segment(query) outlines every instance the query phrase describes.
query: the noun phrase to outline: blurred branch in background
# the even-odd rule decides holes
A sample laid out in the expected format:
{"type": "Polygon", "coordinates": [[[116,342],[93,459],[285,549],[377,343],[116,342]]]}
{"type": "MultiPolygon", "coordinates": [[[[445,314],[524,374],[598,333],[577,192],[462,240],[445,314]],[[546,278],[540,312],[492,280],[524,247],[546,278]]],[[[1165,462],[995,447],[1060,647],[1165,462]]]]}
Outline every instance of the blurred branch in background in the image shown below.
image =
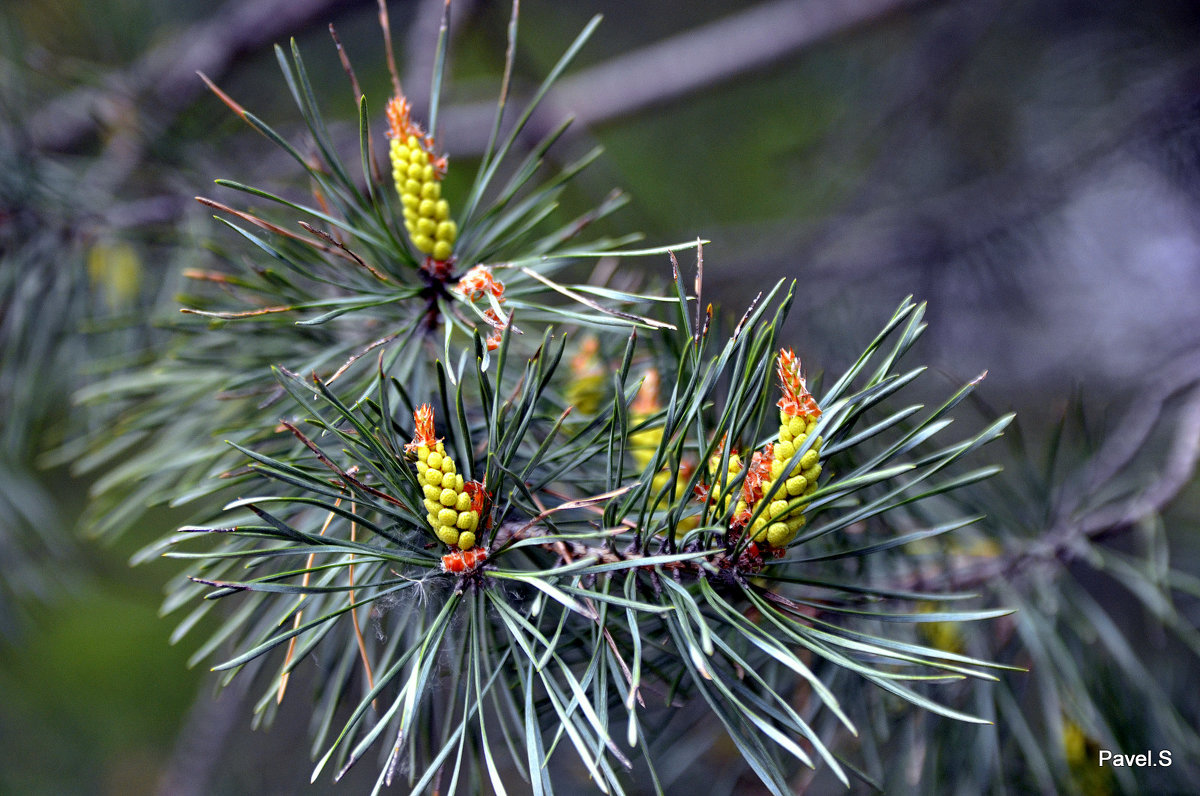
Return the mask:
{"type": "MultiPolygon", "coordinates": [[[[1195,480],[1200,454],[1200,357],[1192,355],[1167,364],[1102,440],[1099,449],[1066,481],[1054,496],[1054,515],[1044,527],[1034,529],[1001,556],[949,571],[949,581],[955,589],[968,590],[1003,581],[1014,581],[1031,572],[1031,568],[1068,566],[1089,556],[1089,546],[1134,529],[1147,520],[1161,515],[1195,480]],[[1166,450],[1160,462],[1145,462],[1146,451],[1162,447],[1166,450]],[[1165,432],[1166,440],[1151,440],[1154,432],[1165,432]],[[1130,471],[1139,475],[1131,480],[1130,471]]],[[[945,582],[948,573],[941,571],[935,579],[919,578],[910,587],[921,591],[945,582]]]]}
{"type": "MultiPolygon", "coordinates": [[[[830,4],[779,0],[763,3],[575,73],[561,81],[538,118],[554,120],[567,108],[582,128],[607,122],[683,97],[772,64],[796,52],[865,25],[881,22],[889,15],[924,4],[929,0],[855,0],[830,4]]],[[[129,104],[152,109],[162,123],[200,96],[204,89],[195,72],[203,72],[217,81],[239,58],[354,6],[367,5],[367,0],[257,0],[228,3],[212,16],[169,38],[120,72],[100,79],[100,87],[81,88],[55,99],[33,115],[29,125],[34,147],[49,152],[72,150],[109,123],[129,104]]],[[[429,33],[440,22],[442,1],[420,2],[418,16],[407,37],[406,91],[418,109],[427,101],[433,37],[429,33]]],[[[447,146],[462,156],[482,152],[494,108],[491,103],[446,108],[447,146]]],[[[455,3],[451,22],[457,26],[468,16],[474,3],[455,3]]],[[[546,130],[534,120],[527,137],[536,141],[546,130]]]]}
{"type": "Polygon", "coordinates": [[[231,0],[210,16],[170,37],[121,71],[99,78],[95,87],[82,87],[55,99],[33,114],[28,124],[33,146],[42,151],[59,152],[72,151],[124,113],[124,108],[131,105],[153,110],[163,123],[202,94],[204,87],[195,75],[199,71],[219,77],[239,58],[315,23],[326,21],[336,13],[364,0],[231,0]]]}
{"type": "MultiPolygon", "coordinates": [[[[776,0],[755,5],[699,27],[688,30],[563,78],[530,128],[529,139],[537,140],[568,111],[583,130],[668,103],[772,65],[784,58],[865,25],[880,23],[889,15],[921,5],[929,0],[845,0],[835,3],[799,3],[792,0],[776,0]]],[[[482,151],[493,109],[490,103],[447,109],[448,128],[458,134],[451,139],[455,150],[472,153],[482,151]]]]}
{"type": "Polygon", "coordinates": [[[212,792],[212,782],[226,754],[227,741],[235,726],[244,720],[244,698],[248,689],[248,679],[239,679],[214,694],[209,686],[200,688],[175,740],[174,750],[161,775],[157,792],[163,796],[203,796],[212,792]]]}
{"type": "MultiPolygon", "coordinates": [[[[1138,156],[1152,141],[1179,125],[1178,111],[1163,104],[1196,78],[1200,59],[1188,59],[1126,87],[1116,99],[1041,142],[1036,163],[1022,161],[922,198],[915,204],[909,201],[879,201],[878,188],[900,164],[893,158],[882,157],[874,161],[871,178],[856,183],[857,189],[814,229],[804,228],[790,232],[814,277],[836,287],[850,269],[865,278],[894,271],[914,256],[913,245],[923,232],[937,238],[925,243],[924,267],[939,268],[995,243],[1000,237],[1031,233],[1072,198],[1080,182],[1113,165],[1119,157],[1138,156]],[[922,222],[914,230],[913,220],[922,222]]],[[[882,147],[887,151],[903,151],[912,146],[912,138],[928,134],[937,117],[945,113],[951,91],[942,85],[939,99],[905,94],[895,108],[905,120],[882,147]],[[914,105],[926,122],[913,132],[914,105]]],[[[770,271],[776,264],[772,261],[753,266],[770,271]]],[[[944,64],[951,69],[962,69],[961,61],[944,64]]],[[[946,50],[932,40],[931,47],[944,55],[946,50]]],[[[971,49],[949,51],[968,57],[971,49]]],[[[936,84],[940,70],[929,73],[936,84]]],[[[881,121],[893,121],[890,112],[881,121]]]]}

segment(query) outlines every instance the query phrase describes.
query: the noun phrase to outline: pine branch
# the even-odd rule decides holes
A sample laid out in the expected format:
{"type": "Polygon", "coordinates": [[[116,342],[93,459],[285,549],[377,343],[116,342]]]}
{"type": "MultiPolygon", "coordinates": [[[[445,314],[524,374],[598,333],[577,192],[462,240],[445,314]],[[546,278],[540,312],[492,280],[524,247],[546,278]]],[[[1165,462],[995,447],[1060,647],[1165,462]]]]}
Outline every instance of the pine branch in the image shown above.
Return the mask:
{"type": "MultiPolygon", "coordinates": [[[[214,87],[237,117],[289,155],[314,192],[305,202],[228,179],[217,183],[275,208],[287,222],[202,199],[251,251],[213,270],[191,269],[195,290],[176,333],[177,358],[164,367],[118,375],[88,395],[120,420],[106,425],[145,440],[131,456],[105,436],[89,464],[110,467],[98,490],[132,483],[148,497],[195,499],[238,488],[223,509],[142,551],[189,562],[164,609],[196,604],[176,632],[183,636],[218,602],[235,604],[193,660],[230,650],[214,667],[224,680],[261,674],[257,720],[272,721],[292,671],[320,657],[312,735],[323,752],[314,771],[341,774],[383,745],[377,789],[405,777],[413,790],[502,788],[490,734],[501,732],[514,769],[550,788],[546,762],[556,748],[569,748],[600,790],[621,792],[633,747],[653,766],[644,688],[705,704],[767,788],[781,795],[794,768],[824,764],[846,785],[850,774],[829,745],[857,729],[838,679],[846,677],[933,713],[978,725],[986,719],[914,686],[966,679],[994,681],[1003,664],[911,641],[913,626],[995,619],[1006,609],[913,610],[912,601],[945,602],[962,596],[900,592],[874,577],[914,545],[975,523],[948,496],[997,473],[993,465],[962,471],[962,463],[1003,434],[1011,415],[947,441],[953,413],[982,375],[933,406],[891,406],[925,371],[900,365],[925,330],[925,306],[906,298],[847,370],[811,392],[797,355],[777,339],[797,290],[796,282],[769,285],[727,336],[702,298],[700,242],[635,248],[636,234],[581,242],[580,232],[621,205],[618,195],[571,221],[555,218],[560,192],[595,154],[543,176],[545,155],[567,127],[555,126],[515,164],[510,160],[597,23],[595,18],[572,43],[513,122],[504,78],[483,157],[464,196],[443,195],[445,118],[436,123],[448,36],[440,24],[426,128],[399,87],[387,103],[389,181],[375,170],[368,98],[359,103],[358,162],[347,163],[330,135],[298,47],[275,49],[284,80],[304,119],[306,141],[297,144],[214,87]],[[646,257],[665,285],[639,294],[607,284],[568,284],[560,273],[573,262],[646,257]],[[687,280],[674,252],[697,248],[696,278],[687,280]],[[613,722],[625,721],[627,745],[617,744],[613,722]],[[371,638],[360,631],[373,618],[384,631],[371,638]],[[798,687],[811,695],[805,707],[791,699],[798,687]]],[[[811,35],[879,3],[852,3],[808,23],[811,35]]],[[[105,526],[119,529],[141,505],[119,492],[105,526]]],[[[503,74],[511,75],[517,32],[515,5],[503,74]]]]}
{"type": "MultiPolygon", "coordinates": [[[[1113,101],[1071,125],[1057,140],[1042,140],[1039,146],[1064,153],[1045,166],[1031,170],[1027,160],[964,183],[947,186],[944,190],[888,203],[879,203],[875,187],[900,160],[882,158],[843,203],[814,225],[773,230],[769,235],[755,229],[755,239],[770,239],[809,264],[809,278],[814,291],[838,290],[849,273],[866,280],[895,272],[897,264],[912,261],[916,244],[918,258],[937,266],[948,257],[960,260],[994,245],[996,241],[1031,233],[1037,238],[1044,234],[1046,222],[1075,195],[1080,183],[1101,172],[1123,154],[1134,154],[1156,137],[1169,134],[1180,124],[1177,117],[1163,108],[1175,105],[1180,86],[1191,85],[1200,69],[1200,59],[1182,56],[1165,69],[1125,86],[1113,101]],[[913,239],[913,230],[927,228],[933,218],[933,231],[913,239]]],[[[886,136],[878,142],[863,137],[873,151],[903,151],[904,126],[891,124],[886,110],[875,127],[886,136]]],[[[778,266],[778,254],[765,251],[748,256],[744,268],[756,275],[773,273],[778,266]]],[[[937,98],[948,101],[954,94],[943,86],[937,98]]],[[[925,114],[939,114],[944,105],[933,105],[925,114]]],[[[915,82],[924,87],[926,78],[915,82]]]]}
{"type": "MultiPolygon", "coordinates": [[[[922,4],[929,0],[858,0],[833,4],[798,4],[788,0],[774,0],[585,70],[563,81],[530,136],[538,138],[567,107],[582,126],[603,123],[669,102],[771,64],[800,50],[922,4]],[[638,79],[645,74],[663,75],[662,82],[638,79]]],[[[30,123],[33,145],[47,152],[69,151],[97,131],[113,102],[135,101],[169,117],[202,95],[204,89],[193,77],[198,70],[218,80],[239,57],[366,0],[305,0],[301,2],[256,0],[226,4],[212,17],[170,38],[120,73],[105,78],[103,87],[80,89],[52,101],[33,115],[30,123]]],[[[465,155],[483,152],[493,107],[487,103],[446,108],[448,146],[465,155]]],[[[428,25],[440,17],[441,1],[424,2],[410,36],[409,75],[415,102],[420,105],[427,88],[428,25]]],[[[469,6],[459,11],[457,2],[450,22],[457,27],[469,14],[469,6]]]]}
{"type": "Polygon", "coordinates": [[[285,35],[332,16],[366,0],[231,0],[210,16],[163,41],[120,72],[106,76],[99,87],[79,88],[48,103],[32,115],[28,125],[32,142],[38,150],[62,153],[76,148],[104,125],[114,106],[132,103],[153,110],[168,119],[205,92],[195,75],[198,71],[219,77],[240,57],[258,50],[285,35]]]}
{"type": "MultiPolygon", "coordinates": [[[[889,16],[926,4],[929,0],[852,0],[834,3],[798,3],[791,0],[771,0],[622,55],[564,78],[549,98],[546,111],[534,120],[531,139],[544,134],[568,111],[576,121],[568,135],[578,135],[591,127],[613,121],[695,94],[755,70],[768,68],[778,61],[840,35],[881,22],[889,16]],[[656,75],[656,80],[644,80],[645,75],[656,75]]],[[[483,151],[492,107],[483,103],[446,108],[447,145],[465,154],[483,151]]]]}
{"type": "Polygon", "coordinates": [[[765,68],[787,56],[853,30],[880,22],[888,16],[922,5],[926,0],[843,0],[837,3],[797,3],[789,0],[762,3],[694,29],[686,31],[575,74],[561,83],[551,107],[570,108],[579,122],[587,126],[620,118],[709,88],[753,70],[765,68]],[[655,80],[643,79],[654,74],[655,80]]]}
{"type": "Polygon", "coordinates": [[[905,587],[917,590],[938,587],[948,582],[956,590],[970,590],[996,582],[1011,581],[1038,567],[1068,565],[1087,554],[1087,544],[1113,538],[1138,527],[1143,520],[1162,513],[1184,489],[1193,484],[1200,461],[1200,360],[1189,356],[1171,366],[1136,400],[1116,428],[1120,428],[1088,463],[1080,493],[1065,499],[1059,509],[1059,519],[1038,537],[992,559],[933,576],[925,576],[908,582],[905,587]],[[1175,418],[1173,435],[1160,473],[1154,482],[1118,501],[1090,509],[1085,505],[1089,498],[1108,483],[1144,449],[1148,436],[1164,419],[1168,398],[1182,394],[1182,403],[1175,418]]]}

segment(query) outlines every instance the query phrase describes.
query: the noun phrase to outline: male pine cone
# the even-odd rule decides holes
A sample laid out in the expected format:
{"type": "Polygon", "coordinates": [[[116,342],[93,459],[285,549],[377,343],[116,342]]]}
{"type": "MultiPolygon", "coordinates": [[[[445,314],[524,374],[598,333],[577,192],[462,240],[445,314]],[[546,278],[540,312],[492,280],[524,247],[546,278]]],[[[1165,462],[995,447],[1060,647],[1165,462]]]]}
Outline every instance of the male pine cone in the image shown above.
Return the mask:
{"type": "Polygon", "coordinates": [[[776,441],[755,454],[748,468],[741,497],[735,509],[734,522],[744,524],[757,513],[748,530],[749,538],[756,543],[764,543],[773,549],[782,549],[792,541],[806,521],[804,512],[809,504],[796,502],[815,491],[821,470],[819,460],[822,438],[816,438],[789,471],[788,466],[798,450],[803,448],[816,427],[821,411],[800,374],[799,361],[789,348],[780,352],[777,368],[783,395],[778,404],[780,408],[780,426],[776,441]]]}
{"type": "Polygon", "coordinates": [[[405,97],[397,95],[388,103],[387,114],[389,125],[389,153],[395,185],[402,202],[406,228],[416,249],[438,261],[450,260],[457,234],[456,223],[450,219],[449,204],[441,195],[441,183],[445,170],[445,159],[434,156],[434,141],[410,118],[410,107],[405,97]]]}
{"type": "Polygon", "coordinates": [[[781,422],[778,439],[773,446],[773,459],[770,466],[770,477],[762,483],[762,492],[765,497],[781,478],[786,479],[772,498],[770,503],[751,528],[751,538],[757,542],[766,541],[772,548],[782,548],[792,541],[806,521],[804,513],[808,503],[795,505],[791,502],[816,490],[821,467],[819,460],[820,438],[803,454],[792,470],[785,475],[787,465],[815,428],[817,416],[800,417],[781,411],[781,422]]]}
{"type": "Polygon", "coordinates": [[[406,446],[406,451],[415,452],[418,477],[424,496],[424,504],[428,512],[427,519],[439,540],[450,546],[466,550],[475,546],[480,518],[479,501],[474,497],[452,459],[446,452],[442,441],[433,437],[433,410],[426,404],[417,409],[414,415],[416,422],[416,434],[413,442],[406,446]]]}

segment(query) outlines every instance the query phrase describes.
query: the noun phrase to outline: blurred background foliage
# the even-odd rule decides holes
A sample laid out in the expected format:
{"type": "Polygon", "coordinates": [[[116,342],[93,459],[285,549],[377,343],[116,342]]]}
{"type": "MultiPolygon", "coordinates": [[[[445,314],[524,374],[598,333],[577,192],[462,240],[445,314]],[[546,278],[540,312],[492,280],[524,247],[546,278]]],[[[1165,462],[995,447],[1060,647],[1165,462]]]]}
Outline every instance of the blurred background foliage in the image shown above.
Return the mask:
{"type": "MultiPolygon", "coordinates": [[[[1017,409],[1023,429],[1002,482],[978,500],[1014,540],[1050,544],[1048,556],[1013,557],[978,580],[1024,608],[1009,660],[1022,665],[1039,621],[1063,638],[1060,654],[1094,676],[1093,706],[1055,704],[1038,670],[1011,714],[998,716],[995,777],[1034,790],[1052,790],[1059,774],[1039,771],[1013,719],[1081,746],[1108,732],[1130,750],[1162,743],[1162,703],[1103,730],[1139,666],[1183,723],[1196,723],[1197,527],[1195,387],[1200,369],[1200,7],[1185,0],[1110,3],[956,0],[693,2],[524,2],[515,90],[529,91],[594,12],[607,18],[529,132],[533,142],[566,112],[579,118],[554,154],[564,164],[599,142],[608,152],[564,195],[565,217],[595,204],[616,185],[633,199],[601,232],[644,231],[651,244],[705,236],[706,295],[737,309],[780,276],[798,276],[801,288],[785,335],[813,370],[840,371],[906,293],[929,301],[931,329],[920,356],[956,384],[987,368],[982,411],[1017,409]],[[1055,529],[1098,511],[1098,545],[1053,546],[1055,529]],[[1056,601],[1100,606],[1108,622],[1078,624],[1056,601]],[[1026,590],[1007,588],[1019,573],[1038,582],[1026,590]],[[1086,730],[1050,726],[1073,714],[1086,730]],[[1139,588],[1157,582],[1168,604],[1139,588]]],[[[180,271],[230,253],[230,238],[191,197],[198,193],[241,205],[210,181],[220,176],[303,196],[295,168],[201,87],[197,68],[278,129],[294,134],[302,123],[281,82],[270,44],[296,36],[336,138],[356,148],[356,106],[325,25],[334,22],[375,110],[390,92],[374,3],[360,0],[241,0],[227,4],[133,0],[7,0],[0,12],[0,442],[0,793],[297,793],[308,779],[301,706],[286,706],[271,732],[251,734],[234,692],[216,701],[156,613],[169,564],[125,565],[131,553],[183,518],[156,508],[113,544],[87,535],[87,491],[97,478],[74,441],[89,429],[89,411],[71,398],[117,357],[153,359],[165,336],[150,319],[171,314],[180,271]]],[[[453,8],[452,80],[443,99],[442,144],[457,164],[481,152],[503,52],[509,4],[460,2],[453,8]]],[[[427,93],[440,1],[390,4],[406,89],[419,110],[427,93]]],[[[922,764],[986,745],[973,727],[949,726],[904,754],[912,769],[896,775],[920,791],[922,764]]],[[[1177,749],[1174,771],[1136,772],[1134,780],[1074,780],[1083,791],[1172,789],[1197,772],[1196,749],[1177,749]]],[[[353,774],[338,788],[321,781],[310,792],[359,792],[353,774]]],[[[948,783],[961,761],[942,760],[948,783]]]]}

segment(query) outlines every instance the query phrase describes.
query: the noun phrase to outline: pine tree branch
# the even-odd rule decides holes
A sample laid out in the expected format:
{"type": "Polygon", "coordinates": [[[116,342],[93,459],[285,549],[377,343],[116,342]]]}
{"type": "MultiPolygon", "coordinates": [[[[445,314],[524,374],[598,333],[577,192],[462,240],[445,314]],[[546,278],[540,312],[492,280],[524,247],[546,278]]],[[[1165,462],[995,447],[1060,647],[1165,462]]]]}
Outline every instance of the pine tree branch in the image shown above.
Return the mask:
{"type": "MultiPolygon", "coordinates": [[[[568,113],[576,117],[575,131],[611,121],[688,96],[753,71],[767,67],[799,51],[861,27],[879,22],[889,15],[924,4],[929,0],[845,0],[835,3],[798,3],[793,0],[773,0],[633,51],[564,78],[552,92],[526,132],[529,140],[539,140],[568,113]]],[[[446,148],[461,154],[481,152],[486,145],[489,126],[496,110],[493,102],[446,108],[446,148]]]]}
{"type": "MultiPolygon", "coordinates": [[[[1162,417],[1168,398],[1187,390],[1160,476],[1155,482],[1131,496],[1088,512],[1074,514],[1079,501],[1070,501],[1059,513],[1061,518],[1040,538],[1007,554],[949,573],[949,583],[954,589],[969,590],[1002,579],[1011,579],[1034,567],[1067,565],[1083,556],[1088,543],[1115,537],[1136,527],[1141,521],[1162,511],[1194,480],[1200,459],[1200,358],[1192,356],[1173,369],[1149,390],[1145,399],[1136,402],[1119,425],[1122,431],[1098,452],[1088,483],[1090,491],[1107,482],[1130,462],[1162,417]]],[[[916,590],[946,585],[946,575],[923,576],[908,585],[916,590]]]]}
{"type": "Polygon", "coordinates": [[[1120,424],[1121,434],[1108,438],[1090,468],[1088,486],[1093,488],[1108,481],[1129,464],[1143,447],[1155,427],[1162,417],[1167,401],[1200,381],[1200,352],[1180,358],[1159,369],[1157,377],[1146,388],[1132,410],[1128,412],[1120,424]]]}
{"type": "MultiPolygon", "coordinates": [[[[582,125],[601,123],[668,102],[771,64],[795,52],[928,0],[849,0],[834,4],[799,4],[789,0],[774,0],[616,58],[568,78],[556,90],[542,119],[560,119],[558,108],[569,107],[582,125]]],[[[31,117],[29,126],[34,147],[44,151],[67,152],[95,133],[116,108],[132,102],[174,115],[204,92],[194,73],[201,71],[217,79],[241,56],[254,51],[287,34],[359,4],[363,0],[256,0],[228,3],[215,14],[164,41],[121,72],[108,76],[100,86],[77,89],[50,102],[31,117]]],[[[482,151],[494,105],[484,103],[447,110],[448,128],[462,131],[450,143],[460,154],[482,151]]],[[[427,90],[428,60],[416,57],[425,47],[414,49],[409,65],[418,100],[427,90]]],[[[440,14],[441,1],[423,4],[411,39],[428,42],[427,25],[440,14]]],[[[454,26],[468,14],[455,12],[451,20],[454,26]]]]}
{"type": "Polygon", "coordinates": [[[553,104],[570,108],[580,123],[588,125],[617,118],[685,96],[750,71],[762,69],[795,52],[851,30],[881,21],[885,16],[919,4],[924,0],[843,0],[837,3],[798,3],[793,0],[773,0],[676,35],[574,75],[560,85],[553,104]]]}
{"type": "Polygon", "coordinates": [[[35,113],[29,121],[30,138],[38,150],[58,152],[69,151],[97,132],[116,109],[132,104],[154,108],[155,113],[173,115],[196,99],[206,89],[196,77],[197,70],[216,77],[222,74],[239,58],[315,21],[325,20],[348,7],[361,4],[363,0],[232,0],[203,21],[189,27],[152,48],[126,69],[106,77],[98,87],[79,88],[55,99],[35,113]]]}
{"type": "MultiPolygon", "coordinates": [[[[812,291],[837,291],[851,273],[858,278],[883,278],[916,259],[926,263],[926,269],[936,269],[948,260],[962,261],[968,254],[994,247],[998,237],[1039,232],[1078,192],[1080,184],[1127,156],[1144,157],[1142,150],[1157,138],[1177,135],[1179,95],[1196,80],[1200,60],[1182,56],[1172,64],[1124,87],[1113,101],[1079,117],[1076,123],[1054,132],[1040,143],[1043,150],[1063,153],[1033,167],[1027,159],[1019,159],[1006,168],[921,196],[880,203],[874,186],[887,181],[886,166],[907,162],[905,157],[882,163],[840,207],[813,226],[793,225],[767,233],[754,229],[754,240],[772,240],[771,249],[747,255],[738,274],[767,274],[779,269],[779,249],[787,249],[789,258],[808,262],[809,286],[812,291]]],[[[874,147],[881,152],[905,152],[902,126],[885,112],[880,129],[898,128],[874,147]]],[[[911,103],[931,102],[913,94],[911,103]]],[[[955,270],[940,269],[939,276],[955,270]]]]}

